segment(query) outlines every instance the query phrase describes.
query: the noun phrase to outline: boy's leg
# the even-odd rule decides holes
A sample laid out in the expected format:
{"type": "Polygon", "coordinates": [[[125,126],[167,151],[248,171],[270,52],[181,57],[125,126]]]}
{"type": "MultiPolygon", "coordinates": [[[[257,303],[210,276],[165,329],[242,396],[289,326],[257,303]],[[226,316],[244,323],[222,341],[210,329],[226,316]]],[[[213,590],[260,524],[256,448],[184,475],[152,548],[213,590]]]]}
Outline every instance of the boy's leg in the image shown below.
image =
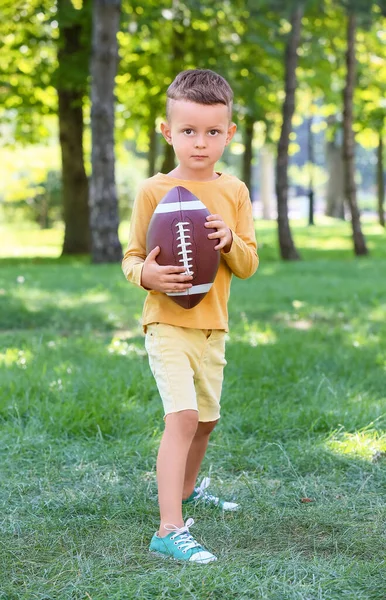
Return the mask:
{"type": "Polygon", "coordinates": [[[182,500],[187,457],[197,430],[198,414],[196,410],[184,410],[179,412],[168,414],[165,419],[165,428],[160,445],[157,462],[158,497],[160,510],[161,522],[158,535],[162,537],[170,534],[170,530],[165,529],[166,524],[183,527],[182,506],[182,500]]]}
{"type": "Polygon", "coordinates": [[[205,349],[200,358],[200,364],[195,373],[195,387],[197,396],[199,415],[200,420],[188,454],[183,491],[183,500],[189,498],[194,491],[200,467],[206,452],[210,435],[219,420],[220,410],[220,401],[223,379],[223,371],[226,364],[225,355],[225,332],[217,330],[208,330],[206,334],[205,349]]]}
{"type": "Polygon", "coordinates": [[[185,476],[182,499],[185,506],[192,502],[199,502],[209,506],[214,506],[224,511],[234,511],[238,510],[240,505],[237,503],[224,500],[206,491],[206,488],[210,485],[210,481],[209,477],[205,477],[201,482],[200,486],[196,487],[196,482],[199,470],[206,451],[210,435],[219,420],[205,422],[199,422],[196,433],[193,439],[189,450],[186,467],[185,476]]]}
{"type": "Polygon", "coordinates": [[[186,499],[193,493],[202,461],[205,455],[209,440],[210,435],[219,420],[214,421],[206,422],[199,422],[194,436],[190,446],[188,456],[187,455],[186,467],[182,498],[186,499]]]}
{"type": "Polygon", "coordinates": [[[195,369],[202,351],[200,340],[202,336],[200,331],[181,328],[164,324],[154,323],[148,329],[146,339],[146,348],[148,352],[150,365],[163,401],[165,416],[165,428],[160,445],[157,462],[157,473],[159,501],[161,521],[159,531],[153,535],[149,548],[151,552],[179,560],[205,564],[215,561],[216,557],[204,548],[190,535],[189,528],[194,522],[190,519],[184,524],[182,516],[182,497],[187,457],[197,429],[198,421],[198,412],[194,378],[195,369]]]}

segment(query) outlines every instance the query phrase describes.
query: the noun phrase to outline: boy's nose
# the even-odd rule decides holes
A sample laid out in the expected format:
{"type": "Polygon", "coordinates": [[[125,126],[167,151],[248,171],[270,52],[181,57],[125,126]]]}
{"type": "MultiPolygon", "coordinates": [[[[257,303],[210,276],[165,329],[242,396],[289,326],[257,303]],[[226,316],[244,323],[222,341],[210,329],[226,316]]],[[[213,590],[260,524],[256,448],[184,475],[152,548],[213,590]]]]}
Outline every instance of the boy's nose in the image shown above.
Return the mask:
{"type": "Polygon", "coordinates": [[[195,141],[195,147],[198,148],[202,148],[206,146],[204,137],[197,137],[195,141]]]}

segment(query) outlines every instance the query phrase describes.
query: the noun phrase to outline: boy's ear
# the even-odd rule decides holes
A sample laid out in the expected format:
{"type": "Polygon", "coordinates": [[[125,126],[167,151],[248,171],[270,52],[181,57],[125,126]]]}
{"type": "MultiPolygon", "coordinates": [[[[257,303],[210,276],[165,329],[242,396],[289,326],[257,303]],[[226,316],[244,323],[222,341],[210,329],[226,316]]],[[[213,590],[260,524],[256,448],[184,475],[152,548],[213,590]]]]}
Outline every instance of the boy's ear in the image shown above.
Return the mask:
{"type": "Polygon", "coordinates": [[[235,123],[231,123],[228,129],[226,141],[226,145],[228,145],[234,136],[237,129],[237,127],[235,123]]]}
{"type": "Polygon", "coordinates": [[[161,128],[161,132],[168,144],[172,145],[171,129],[169,124],[167,121],[163,121],[165,122],[162,122],[160,128],[161,128]]]}

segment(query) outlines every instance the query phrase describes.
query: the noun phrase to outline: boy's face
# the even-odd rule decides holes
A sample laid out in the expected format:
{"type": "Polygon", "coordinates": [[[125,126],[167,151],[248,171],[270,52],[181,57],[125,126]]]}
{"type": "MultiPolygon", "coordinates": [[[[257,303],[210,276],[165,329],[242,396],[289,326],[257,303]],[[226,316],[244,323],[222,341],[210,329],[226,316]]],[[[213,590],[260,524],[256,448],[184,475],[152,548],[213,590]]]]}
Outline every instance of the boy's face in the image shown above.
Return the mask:
{"type": "Polygon", "coordinates": [[[169,106],[169,123],[162,123],[161,130],[167,142],[172,144],[179,163],[179,175],[187,179],[209,179],[213,178],[215,163],[220,159],[226,146],[231,140],[236,130],[236,126],[229,121],[229,108],[223,104],[209,105],[204,105],[184,100],[172,100],[169,106]]]}

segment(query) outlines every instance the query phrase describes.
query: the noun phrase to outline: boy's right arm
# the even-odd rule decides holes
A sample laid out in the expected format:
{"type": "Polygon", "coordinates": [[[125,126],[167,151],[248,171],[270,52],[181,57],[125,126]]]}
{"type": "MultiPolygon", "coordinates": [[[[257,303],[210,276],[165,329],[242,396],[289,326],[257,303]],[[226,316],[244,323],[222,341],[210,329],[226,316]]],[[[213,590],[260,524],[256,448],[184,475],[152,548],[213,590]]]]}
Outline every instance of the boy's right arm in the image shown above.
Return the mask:
{"type": "Polygon", "coordinates": [[[158,265],[156,258],[160,251],[159,247],[153,248],[147,257],[146,252],[146,237],[148,226],[156,205],[150,200],[145,191],[141,189],[136,198],[133,209],[129,237],[128,247],[122,262],[122,269],[127,280],[147,290],[152,290],[165,293],[184,290],[192,286],[189,282],[193,277],[187,275],[183,275],[184,267],[162,266],[158,265]]]}

